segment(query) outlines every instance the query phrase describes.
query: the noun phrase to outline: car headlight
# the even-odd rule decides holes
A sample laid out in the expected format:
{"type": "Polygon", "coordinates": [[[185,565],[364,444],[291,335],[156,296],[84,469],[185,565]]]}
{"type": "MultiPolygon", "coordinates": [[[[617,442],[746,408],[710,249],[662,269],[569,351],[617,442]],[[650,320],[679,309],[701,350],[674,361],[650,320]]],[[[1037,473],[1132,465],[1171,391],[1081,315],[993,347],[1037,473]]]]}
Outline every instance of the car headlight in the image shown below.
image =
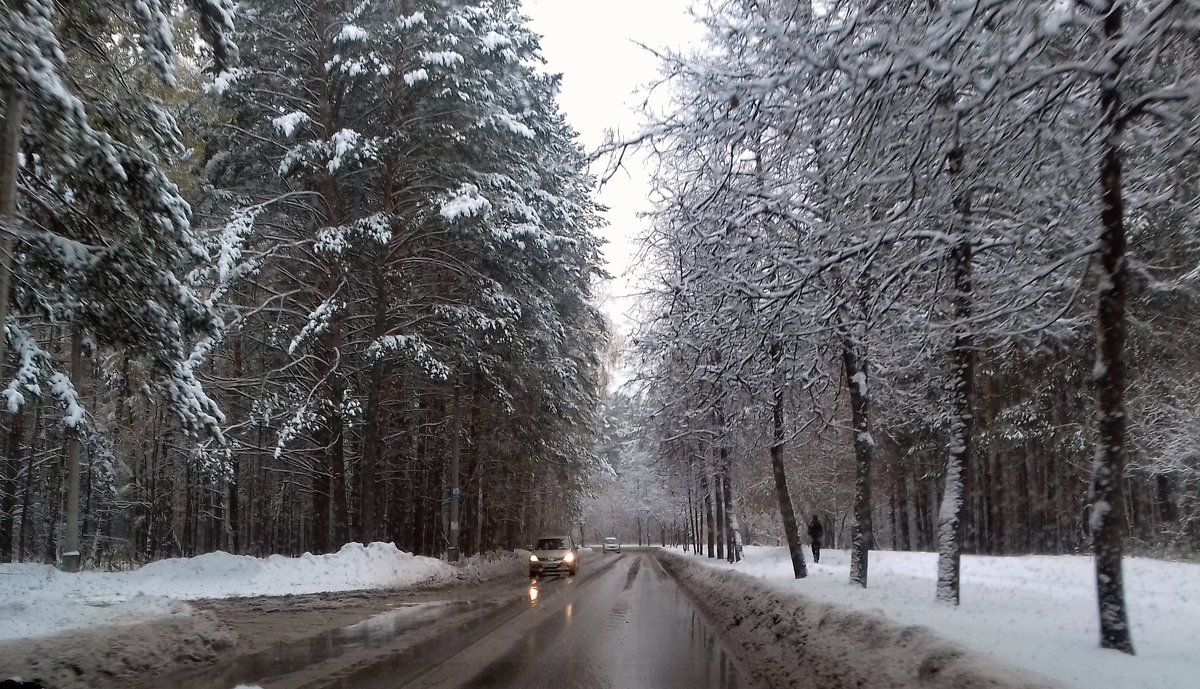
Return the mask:
{"type": "Polygon", "coordinates": [[[536,555],[532,554],[530,556],[530,562],[538,562],[538,559],[536,555]]]}
{"type": "Polygon", "coordinates": [[[575,557],[575,553],[569,552],[564,556],[563,561],[568,563],[574,561],[575,557]]]}

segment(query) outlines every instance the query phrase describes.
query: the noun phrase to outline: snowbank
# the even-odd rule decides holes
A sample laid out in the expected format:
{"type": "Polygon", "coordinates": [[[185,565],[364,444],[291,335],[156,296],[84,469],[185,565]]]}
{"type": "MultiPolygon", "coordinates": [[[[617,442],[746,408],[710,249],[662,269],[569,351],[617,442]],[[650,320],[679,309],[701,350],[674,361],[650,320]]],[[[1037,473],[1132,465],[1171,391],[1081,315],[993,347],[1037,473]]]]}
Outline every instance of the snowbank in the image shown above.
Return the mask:
{"type": "Polygon", "coordinates": [[[0,681],[14,670],[17,675],[55,689],[90,689],[96,686],[146,686],[141,680],[166,668],[203,667],[213,662],[235,643],[235,637],[212,613],[203,611],[193,614],[189,611],[150,619],[141,625],[74,630],[66,644],[61,637],[40,637],[0,643],[0,681]]]}
{"type": "Polygon", "coordinates": [[[1006,665],[1017,667],[1078,689],[1154,689],[1200,685],[1200,650],[1195,630],[1200,627],[1200,565],[1132,558],[1125,561],[1125,582],[1137,657],[1099,649],[1093,563],[1089,556],[962,557],[962,604],[957,608],[934,602],[936,554],[872,551],[869,572],[870,588],[864,590],[848,585],[849,555],[842,551],[823,551],[821,564],[809,563],[809,578],[794,581],[786,548],[747,548],[747,559],[735,566],[689,555],[688,560],[707,569],[734,570],[763,581],[758,582],[778,594],[805,601],[803,605],[832,604],[884,615],[895,624],[927,627],[946,639],[1006,665]]]}
{"type": "Polygon", "coordinates": [[[365,589],[402,587],[439,578],[456,579],[456,570],[441,560],[410,555],[389,543],[351,544],[332,554],[258,558],[217,552],[196,557],[161,560],[131,572],[87,572],[68,574],[46,565],[14,564],[0,565],[0,640],[41,636],[84,627],[127,624],[190,611],[190,607],[177,601],[211,598],[298,594],[365,589]]]}
{"type": "Polygon", "coordinates": [[[744,669],[763,686],[835,689],[1049,689],[1053,685],[1008,669],[950,643],[923,628],[896,624],[879,614],[811,600],[771,580],[756,579],[723,567],[705,566],[705,559],[665,551],[661,562],[692,595],[698,604],[750,662],[744,669]]]}

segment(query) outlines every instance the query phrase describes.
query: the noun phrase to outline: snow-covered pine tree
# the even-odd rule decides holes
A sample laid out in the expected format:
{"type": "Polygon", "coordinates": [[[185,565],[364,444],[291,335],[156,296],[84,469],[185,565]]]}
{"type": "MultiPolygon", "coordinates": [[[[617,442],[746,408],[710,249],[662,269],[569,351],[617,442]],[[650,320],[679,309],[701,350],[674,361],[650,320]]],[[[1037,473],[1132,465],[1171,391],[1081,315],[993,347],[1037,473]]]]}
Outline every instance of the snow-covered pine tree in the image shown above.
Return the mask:
{"type": "MultiPolygon", "coordinates": [[[[311,4],[253,13],[244,21],[243,66],[225,92],[243,123],[212,135],[214,180],[260,202],[299,187],[305,195],[267,220],[290,234],[263,273],[281,299],[257,315],[283,325],[273,357],[293,378],[269,381],[290,408],[275,425],[280,435],[277,459],[313,477],[318,540],[331,530],[334,542],[348,534],[340,515],[358,512],[355,533],[365,540],[385,537],[384,513],[404,508],[380,503],[397,452],[382,448],[382,428],[400,426],[424,444],[427,475],[443,475],[446,458],[460,457],[473,482],[480,483],[486,454],[476,442],[455,449],[453,438],[478,437],[479,426],[489,427],[488,442],[523,449],[491,459],[504,471],[513,463],[570,456],[582,466],[590,460],[580,447],[591,428],[600,366],[594,355],[603,329],[590,292],[598,271],[597,218],[581,156],[553,103],[556,79],[537,72],[537,41],[511,2],[407,3],[376,2],[311,4]],[[261,186],[254,172],[263,167],[283,172],[279,181],[261,186]],[[352,407],[354,419],[338,421],[339,399],[352,407]],[[346,447],[364,447],[361,464],[345,457],[346,447]],[[444,424],[455,427],[427,440],[424,429],[444,424]],[[310,36],[295,28],[323,23],[327,29],[310,36]],[[297,275],[307,275],[308,290],[294,289],[297,275]],[[335,439],[362,434],[363,442],[335,439]],[[308,23],[288,17],[303,12],[308,23]],[[335,201],[339,220],[329,220],[335,201]]],[[[466,503],[482,530],[482,483],[466,503]]],[[[453,497],[453,480],[442,488],[453,497]]]]}
{"type": "MultiPolygon", "coordinates": [[[[78,337],[105,348],[122,348],[149,361],[154,392],[166,398],[186,430],[219,434],[220,412],[198,384],[187,362],[192,337],[202,337],[211,328],[211,315],[181,277],[196,262],[207,260],[190,227],[190,209],[164,171],[164,157],[177,152],[181,141],[171,114],[157,95],[175,86],[173,36],[176,30],[163,3],[149,1],[130,8],[90,2],[63,5],[33,0],[8,5],[0,21],[0,100],[6,125],[0,174],[0,317],[70,322],[78,337]]],[[[193,2],[219,66],[236,59],[235,46],[224,37],[232,21],[227,2],[193,2]]],[[[78,523],[68,519],[66,567],[78,567],[78,523]]],[[[65,425],[78,430],[83,422],[74,406],[66,409],[65,425]]],[[[78,505],[71,499],[67,514],[77,514],[78,505]]],[[[78,487],[73,481],[67,493],[76,498],[78,487]]],[[[80,384],[64,378],[61,388],[80,384]]],[[[69,474],[77,476],[74,460],[69,474]]],[[[70,370],[82,371],[79,361],[70,370]]]]}

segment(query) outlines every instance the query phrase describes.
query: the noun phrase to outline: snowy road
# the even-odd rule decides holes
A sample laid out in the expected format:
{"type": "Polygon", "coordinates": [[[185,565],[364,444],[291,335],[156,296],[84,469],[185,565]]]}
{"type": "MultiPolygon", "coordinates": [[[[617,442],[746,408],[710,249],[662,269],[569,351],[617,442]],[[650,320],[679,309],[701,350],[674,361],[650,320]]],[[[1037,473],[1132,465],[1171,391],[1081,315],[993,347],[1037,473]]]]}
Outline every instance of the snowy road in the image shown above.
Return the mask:
{"type": "Polygon", "coordinates": [[[577,577],[549,576],[531,586],[528,578],[482,591],[457,593],[448,597],[422,597],[356,623],[298,642],[276,643],[223,662],[194,676],[170,683],[180,689],[228,689],[241,683],[271,689],[475,689],[490,687],[553,687],[557,689],[618,689],[636,687],[671,689],[744,689],[748,685],[726,649],[714,636],[702,615],[650,552],[628,551],[619,555],[586,554],[577,577]]]}
{"type": "Polygon", "coordinates": [[[621,555],[597,556],[590,559],[591,571],[574,578],[548,579],[529,589],[529,609],[462,652],[400,686],[435,689],[511,687],[581,689],[656,687],[663,689],[734,689],[745,686],[728,652],[713,635],[700,613],[650,553],[628,552],[621,555]]]}

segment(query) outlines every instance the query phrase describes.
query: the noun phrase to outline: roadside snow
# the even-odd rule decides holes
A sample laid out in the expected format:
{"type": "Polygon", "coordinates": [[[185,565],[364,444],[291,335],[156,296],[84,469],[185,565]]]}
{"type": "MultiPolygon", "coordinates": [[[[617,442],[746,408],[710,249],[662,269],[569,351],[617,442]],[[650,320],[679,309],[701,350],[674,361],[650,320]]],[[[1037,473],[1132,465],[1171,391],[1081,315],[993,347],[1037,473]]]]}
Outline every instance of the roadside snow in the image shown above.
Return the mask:
{"type": "Polygon", "coordinates": [[[809,563],[809,577],[795,581],[786,548],[746,547],[747,559],[737,565],[690,556],[690,561],[722,570],[731,570],[760,579],[775,589],[813,601],[880,613],[898,624],[927,627],[943,638],[1008,665],[1030,671],[1077,689],[1153,689],[1194,686],[1200,674],[1200,644],[1196,643],[1196,629],[1200,628],[1200,565],[1131,558],[1125,562],[1125,583],[1137,656],[1100,650],[1092,558],[1080,556],[1044,556],[998,557],[962,556],[962,604],[957,608],[935,602],[937,554],[873,551],[870,556],[870,587],[866,590],[848,585],[849,554],[842,551],[823,551],[821,564],[809,563]]]}
{"type": "MultiPolygon", "coordinates": [[[[461,571],[438,559],[414,556],[388,543],[350,544],[329,555],[306,555],[296,558],[274,555],[264,559],[218,552],[193,557],[157,561],[132,572],[87,572],[68,574],[46,565],[0,564],[0,640],[34,637],[99,625],[124,625],[169,615],[190,614],[191,607],[179,601],[209,598],[285,595],[365,589],[402,587],[439,578],[457,579],[461,571]]],[[[478,563],[467,567],[500,567],[499,563],[478,563]]]]}

